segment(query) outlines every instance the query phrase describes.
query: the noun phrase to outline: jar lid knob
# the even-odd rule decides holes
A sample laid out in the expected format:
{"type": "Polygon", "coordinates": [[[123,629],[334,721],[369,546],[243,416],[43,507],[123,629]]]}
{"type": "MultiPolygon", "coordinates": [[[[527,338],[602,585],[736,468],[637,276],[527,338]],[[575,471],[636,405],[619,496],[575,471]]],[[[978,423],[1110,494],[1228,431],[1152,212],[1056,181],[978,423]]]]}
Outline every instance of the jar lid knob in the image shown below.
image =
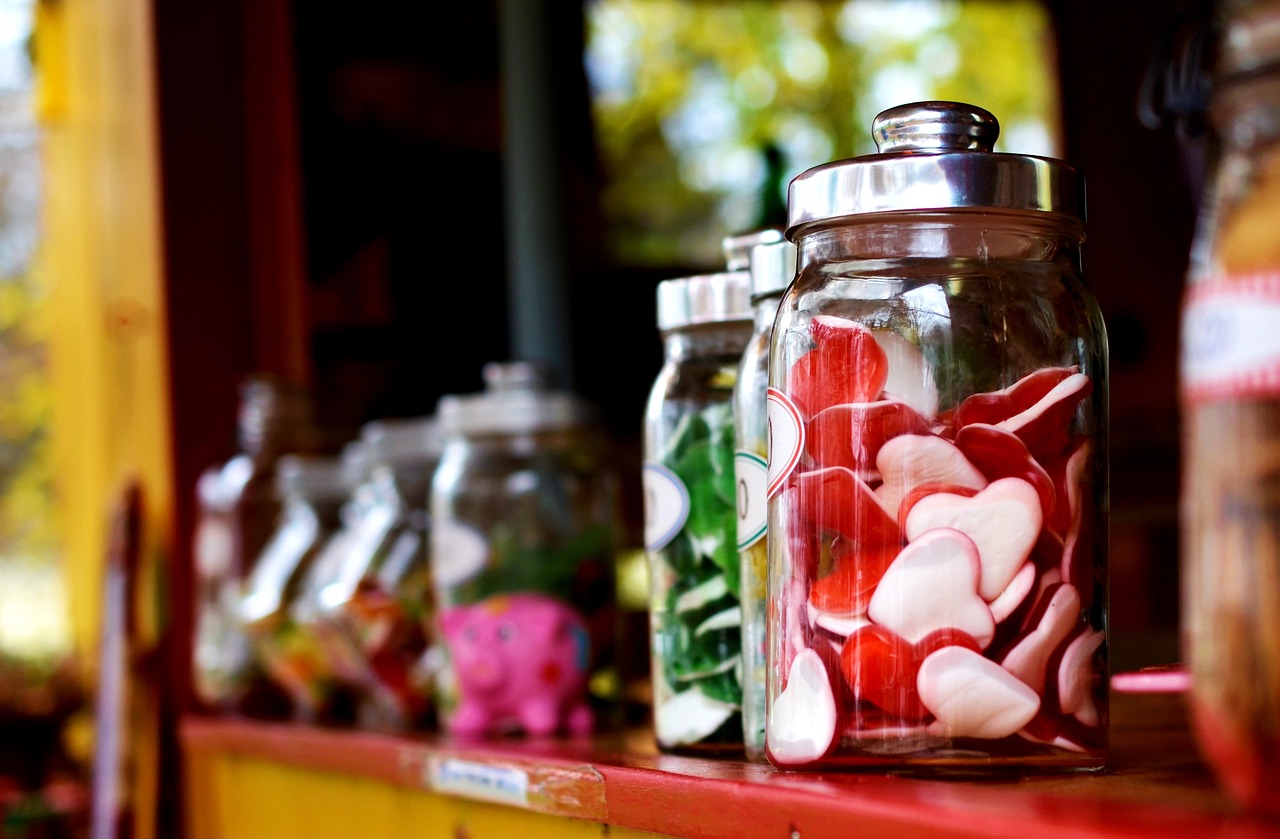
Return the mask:
{"type": "Polygon", "coordinates": [[[991,152],[999,133],[999,124],[994,115],[982,108],[964,103],[945,101],[927,101],[900,105],[886,110],[877,115],[873,122],[873,136],[880,153],[935,150],[942,151],[963,150],[991,152]]]}

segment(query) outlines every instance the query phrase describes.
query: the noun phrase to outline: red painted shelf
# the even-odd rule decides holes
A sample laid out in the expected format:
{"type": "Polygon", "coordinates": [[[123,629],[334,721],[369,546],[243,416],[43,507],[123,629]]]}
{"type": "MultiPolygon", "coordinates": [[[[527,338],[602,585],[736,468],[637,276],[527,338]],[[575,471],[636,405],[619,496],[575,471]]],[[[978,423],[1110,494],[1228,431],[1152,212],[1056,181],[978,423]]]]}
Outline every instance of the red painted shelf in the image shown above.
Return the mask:
{"type": "Polygon", "coordinates": [[[1157,837],[1280,838],[1280,822],[1268,822],[1237,811],[1221,792],[1189,733],[1181,694],[1115,694],[1112,699],[1112,756],[1106,768],[1095,772],[917,776],[888,771],[801,773],[732,760],[659,754],[646,730],[580,740],[457,742],[440,735],[397,736],[230,719],[190,717],[182,725],[183,747],[189,751],[243,755],[310,769],[353,774],[400,786],[502,801],[502,796],[476,796],[476,780],[502,785],[503,779],[518,778],[522,791],[519,805],[543,813],[684,837],[904,837],[1008,837],[1014,839],[1157,837]]]}

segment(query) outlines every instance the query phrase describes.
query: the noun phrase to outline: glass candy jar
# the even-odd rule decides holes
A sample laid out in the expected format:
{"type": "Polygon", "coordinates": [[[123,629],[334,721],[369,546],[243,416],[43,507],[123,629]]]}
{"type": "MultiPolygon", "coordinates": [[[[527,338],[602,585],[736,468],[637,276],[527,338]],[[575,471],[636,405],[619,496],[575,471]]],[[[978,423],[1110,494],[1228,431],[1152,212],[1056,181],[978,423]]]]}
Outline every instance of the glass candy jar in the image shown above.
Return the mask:
{"type": "Polygon", "coordinates": [[[334,534],[341,532],[343,511],[359,477],[353,457],[283,456],[277,479],[283,503],[277,527],[258,557],[238,603],[238,618],[254,649],[255,658],[271,680],[289,695],[293,718],[301,722],[331,722],[350,715],[347,690],[328,665],[317,638],[296,620],[292,607],[296,600],[307,597],[307,589],[316,587],[321,576],[317,569],[333,563],[320,561],[334,534]]]}
{"type": "Polygon", "coordinates": [[[767,398],[770,346],[774,322],[781,296],[795,275],[796,249],[790,241],[774,241],[754,245],[748,263],[751,280],[751,303],[753,310],[753,333],[740,362],[733,397],[736,448],[734,458],[737,496],[736,538],[740,559],[740,596],[742,612],[742,707],[744,746],[748,760],[764,762],[766,675],[767,463],[767,398]]]}
{"type": "Polygon", "coordinates": [[[256,716],[279,716],[279,693],[255,664],[251,647],[236,616],[241,590],[256,560],[278,522],[282,501],[278,491],[277,469],[281,456],[315,449],[310,400],[305,390],[265,376],[249,377],[240,387],[237,414],[237,453],[226,461],[206,469],[198,480],[196,490],[196,519],[192,548],[195,584],[193,663],[193,688],[202,704],[224,711],[237,711],[256,716]]]}
{"type": "Polygon", "coordinates": [[[484,369],[485,390],[477,394],[442,396],[436,410],[445,445],[430,487],[430,562],[437,608],[435,645],[437,714],[444,729],[458,735],[589,733],[616,708],[617,680],[614,670],[617,629],[615,566],[620,519],[618,478],[594,407],[571,392],[551,388],[547,369],[530,362],[488,363],[484,369]]]}
{"type": "Polygon", "coordinates": [[[664,361],[649,392],[643,423],[644,536],[650,571],[650,642],[655,739],[660,750],[689,752],[742,751],[741,684],[741,611],[739,605],[739,556],[736,548],[733,395],[739,364],[752,332],[749,277],[742,271],[665,280],[657,287],[657,324],[664,348],[664,361]]]}
{"type": "Polygon", "coordinates": [[[358,723],[365,728],[385,730],[423,729],[431,726],[432,683],[424,661],[433,613],[427,546],[428,523],[426,510],[429,484],[444,445],[435,417],[375,420],[362,427],[360,440],[366,450],[370,466],[346,506],[342,531],[331,537],[324,553],[334,550],[333,569],[291,607],[296,619],[319,640],[331,670],[358,691],[358,723]]]}
{"type": "Polygon", "coordinates": [[[1107,663],[1107,343],[1101,315],[1080,274],[1084,206],[1082,178],[1070,166],[1048,158],[992,152],[1000,127],[990,112],[962,103],[924,101],[884,111],[873,122],[880,153],[815,167],[790,183],[788,237],[798,246],[798,275],[781,300],[771,346],[769,395],[767,756],[776,766],[794,768],[878,765],[949,770],[1006,765],[1094,768],[1104,765],[1108,746],[1107,663]]]}
{"type": "Polygon", "coordinates": [[[1191,677],[1190,708],[1198,744],[1233,800],[1270,815],[1280,814],[1280,330],[1280,83],[1280,2],[1227,2],[1221,6],[1219,49],[1208,116],[1218,149],[1191,254],[1181,336],[1182,457],[1181,462],[1182,646],[1191,677]]]}

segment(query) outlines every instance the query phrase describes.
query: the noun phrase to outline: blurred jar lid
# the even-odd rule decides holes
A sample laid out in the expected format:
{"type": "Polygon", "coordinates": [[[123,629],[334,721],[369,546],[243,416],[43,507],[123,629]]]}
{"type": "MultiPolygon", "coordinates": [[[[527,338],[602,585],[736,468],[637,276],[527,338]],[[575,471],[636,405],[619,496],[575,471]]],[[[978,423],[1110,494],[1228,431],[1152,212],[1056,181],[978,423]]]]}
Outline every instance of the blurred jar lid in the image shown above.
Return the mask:
{"type": "Polygon", "coordinates": [[[440,431],[444,436],[455,435],[522,434],[587,425],[597,421],[596,407],[572,392],[551,389],[550,369],[544,364],[528,361],[488,362],[482,371],[486,389],[478,393],[446,395],[439,400],[436,413],[440,431]]]}

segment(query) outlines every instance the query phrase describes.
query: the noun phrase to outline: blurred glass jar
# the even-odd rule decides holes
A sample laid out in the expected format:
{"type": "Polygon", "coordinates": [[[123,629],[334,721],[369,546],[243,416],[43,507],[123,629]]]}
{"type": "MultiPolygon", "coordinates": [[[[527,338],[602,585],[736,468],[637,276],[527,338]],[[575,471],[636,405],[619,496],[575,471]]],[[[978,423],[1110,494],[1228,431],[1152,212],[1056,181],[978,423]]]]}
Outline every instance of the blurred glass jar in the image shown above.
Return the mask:
{"type": "Polygon", "coordinates": [[[648,394],[643,424],[644,541],[649,560],[651,672],[655,739],[660,750],[691,753],[742,752],[742,666],[734,459],[734,389],[741,359],[753,332],[749,277],[745,270],[664,280],[657,286],[657,325],[663,345],[664,360],[648,394]]]}
{"type": "Polygon", "coordinates": [[[335,552],[332,560],[318,561],[319,577],[290,607],[296,621],[318,639],[331,671],[358,691],[358,722],[361,727],[384,730],[426,729],[432,726],[432,683],[425,659],[434,611],[427,549],[429,484],[440,458],[444,440],[434,417],[374,420],[361,429],[361,438],[370,467],[344,509],[342,529],[331,537],[324,553],[335,552]]]}
{"type": "Polygon", "coordinates": [[[880,153],[815,167],[790,182],[788,237],[797,243],[799,272],[780,302],[770,353],[768,528],[768,692],[766,748],[771,763],[790,768],[887,764],[924,769],[1007,765],[1096,769],[1104,764],[1108,749],[1107,598],[1108,541],[1107,338],[1097,304],[1081,279],[1084,183],[1071,167],[1051,159],[992,152],[999,128],[994,115],[964,103],[923,102],[886,110],[873,122],[880,153]]]}
{"type": "Polygon", "coordinates": [[[795,275],[796,247],[790,242],[772,238],[753,247],[748,262],[751,279],[751,304],[753,308],[753,334],[740,362],[733,395],[735,439],[734,463],[737,489],[736,540],[740,558],[740,596],[742,612],[742,654],[743,660],[742,701],[744,744],[748,760],[765,762],[766,665],[767,481],[768,432],[767,401],[770,343],[780,298],[795,275]]]}
{"type": "Polygon", "coordinates": [[[445,447],[430,487],[430,558],[437,611],[435,659],[438,716],[444,729],[459,735],[588,733],[616,709],[618,682],[614,668],[617,638],[616,557],[621,530],[618,480],[607,439],[592,406],[573,393],[551,389],[547,368],[530,362],[494,363],[484,366],[485,389],[481,393],[443,396],[436,407],[445,447]]]}
{"type": "Polygon", "coordinates": [[[1182,547],[1182,644],[1191,677],[1190,704],[1199,745],[1233,799],[1247,807],[1280,815],[1280,328],[1280,89],[1280,2],[1226,2],[1220,7],[1218,59],[1208,114],[1218,153],[1202,202],[1183,305],[1181,375],[1182,423],[1181,539],[1182,547]]]}
{"type": "MultiPolygon", "coordinates": [[[[283,504],[276,528],[250,572],[238,603],[238,619],[253,648],[255,658],[270,679],[288,695],[294,720],[313,723],[349,721],[351,697],[328,664],[316,637],[296,621],[290,610],[292,603],[336,570],[332,561],[319,561],[332,536],[341,531],[344,509],[360,479],[364,460],[350,447],[345,457],[287,456],[281,459],[277,482],[283,504]]],[[[330,550],[330,558],[341,554],[330,550]]]]}
{"type": "Polygon", "coordinates": [[[277,489],[277,466],[282,455],[313,450],[315,443],[310,401],[304,390],[266,377],[252,377],[242,384],[237,419],[238,453],[224,463],[208,468],[198,479],[196,490],[196,521],[193,540],[194,592],[193,688],[198,699],[210,707],[226,711],[239,710],[249,713],[269,713],[270,696],[236,616],[242,585],[277,524],[282,502],[277,489]]]}

